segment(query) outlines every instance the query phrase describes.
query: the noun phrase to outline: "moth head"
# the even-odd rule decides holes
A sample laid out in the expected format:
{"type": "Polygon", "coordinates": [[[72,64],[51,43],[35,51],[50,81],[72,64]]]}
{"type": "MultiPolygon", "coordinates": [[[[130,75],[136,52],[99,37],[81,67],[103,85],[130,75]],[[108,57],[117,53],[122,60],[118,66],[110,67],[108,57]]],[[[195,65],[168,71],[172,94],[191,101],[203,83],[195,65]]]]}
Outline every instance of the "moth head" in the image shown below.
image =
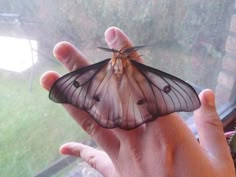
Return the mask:
{"type": "Polygon", "coordinates": [[[126,58],[127,59],[134,59],[140,56],[140,55],[137,54],[137,50],[138,50],[145,47],[144,45],[140,46],[136,46],[127,48],[122,48],[119,50],[113,49],[102,47],[97,47],[100,49],[108,52],[112,52],[115,59],[116,57],[118,60],[118,58],[122,59],[126,58]]]}

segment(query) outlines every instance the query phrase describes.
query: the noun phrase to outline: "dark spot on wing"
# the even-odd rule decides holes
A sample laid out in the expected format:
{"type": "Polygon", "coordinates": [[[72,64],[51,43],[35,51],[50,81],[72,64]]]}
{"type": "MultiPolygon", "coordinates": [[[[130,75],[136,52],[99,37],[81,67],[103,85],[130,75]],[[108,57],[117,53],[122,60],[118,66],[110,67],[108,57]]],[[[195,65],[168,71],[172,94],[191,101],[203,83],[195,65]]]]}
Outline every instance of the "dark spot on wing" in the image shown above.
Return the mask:
{"type": "Polygon", "coordinates": [[[100,101],[100,99],[98,95],[96,95],[95,97],[94,95],[94,100],[98,102],[100,101]]]}
{"type": "Polygon", "coordinates": [[[77,89],[80,85],[79,82],[75,80],[73,83],[73,84],[77,89]]]}
{"type": "Polygon", "coordinates": [[[145,104],[144,103],[144,99],[140,99],[137,103],[139,105],[145,104]]]}
{"type": "Polygon", "coordinates": [[[171,87],[172,86],[168,85],[164,87],[163,90],[165,93],[169,93],[171,91],[171,87]]]}

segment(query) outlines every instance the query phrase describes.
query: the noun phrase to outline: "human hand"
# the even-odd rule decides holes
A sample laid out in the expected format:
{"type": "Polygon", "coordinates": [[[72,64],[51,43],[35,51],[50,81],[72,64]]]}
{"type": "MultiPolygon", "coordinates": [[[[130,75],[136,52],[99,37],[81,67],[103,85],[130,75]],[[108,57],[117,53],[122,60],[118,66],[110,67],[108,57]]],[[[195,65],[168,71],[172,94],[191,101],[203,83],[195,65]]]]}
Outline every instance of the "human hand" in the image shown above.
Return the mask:
{"type": "MultiPolygon", "coordinates": [[[[205,90],[200,95],[201,107],[194,112],[194,118],[198,131],[200,143],[198,143],[194,136],[182,119],[176,113],[161,117],[154,121],[146,123],[135,129],[127,131],[118,128],[112,129],[105,129],[101,127],[84,111],[67,104],[63,105],[65,108],[75,120],[96,142],[105,151],[100,151],[79,143],[72,142],[64,145],[60,148],[61,154],[76,156],[82,158],[103,175],[107,177],[143,177],[145,176],[150,177],[154,176],[163,177],[181,177],[179,176],[188,177],[235,177],[234,166],[224,134],[221,122],[216,112],[215,106],[214,93],[210,90],[205,90]]],[[[61,42],[55,46],[54,53],[57,59],[71,71],[85,66],[89,64],[84,55],[72,45],[66,42],[61,42]]],[[[132,43],[122,31],[117,28],[111,27],[105,33],[105,38],[107,43],[110,48],[132,47],[132,43]]],[[[59,76],[56,72],[46,72],[41,79],[41,84],[48,91],[59,76]]],[[[141,58],[138,58],[139,62],[143,62],[141,58]]]]}

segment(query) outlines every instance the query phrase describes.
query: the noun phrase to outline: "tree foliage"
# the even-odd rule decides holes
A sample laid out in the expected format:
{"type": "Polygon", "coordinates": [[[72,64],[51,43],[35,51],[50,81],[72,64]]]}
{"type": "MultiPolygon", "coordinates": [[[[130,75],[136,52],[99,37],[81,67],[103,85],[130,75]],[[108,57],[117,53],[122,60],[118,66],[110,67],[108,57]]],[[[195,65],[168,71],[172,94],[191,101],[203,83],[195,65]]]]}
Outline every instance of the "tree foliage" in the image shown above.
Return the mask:
{"type": "Polygon", "coordinates": [[[188,51],[196,47],[206,48],[210,45],[217,49],[222,49],[230,18],[233,8],[233,1],[229,0],[202,1],[188,0],[157,0],[144,1],[140,0],[136,1],[117,0],[73,0],[69,1],[59,0],[51,0],[47,1],[43,0],[25,0],[20,2],[16,0],[8,1],[0,0],[0,9],[2,13],[19,13],[22,19],[26,21],[34,22],[37,27],[37,38],[41,39],[47,35],[48,42],[55,42],[62,39],[69,40],[77,44],[85,44],[91,41],[101,42],[103,37],[103,33],[106,28],[110,26],[118,26],[131,36],[135,43],[142,44],[151,44],[155,43],[169,45],[177,44],[182,46],[188,51]]]}
{"type": "MultiPolygon", "coordinates": [[[[41,54],[51,55],[54,45],[60,41],[66,40],[85,51],[91,49],[91,54],[97,46],[106,46],[103,33],[109,26],[116,26],[125,31],[136,45],[147,45],[152,47],[146,50],[145,60],[155,66],[168,72],[173,73],[182,77],[189,76],[192,71],[201,72],[202,79],[198,74],[192,74],[198,78],[192,80],[197,83],[204,81],[210,83],[203,78],[210,73],[205,68],[209,65],[215,65],[219,68],[220,59],[223,56],[226,37],[228,33],[229,26],[234,7],[233,1],[229,0],[200,1],[192,0],[151,0],[147,1],[141,0],[132,0],[128,1],[124,0],[72,0],[68,1],[62,0],[25,0],[20,2],[16,0],[8,1],[4,0],[0,0],[0,9],[1,13],[19,13],[24,35],[27,35],[39,41],[40,49],[41,54]],[[178,68],[185,66],[184,72],[178,68]],[[181,56],[184,50],[185,56],[181,56]],[[200,68],[196,67],[197,62],[200,68]],[[213,60],[208,60],[210,56],[213,60]],[[192,56],[191,61],[189,56],[192,56]]],[[[218,70],[214,69],[213,73],[216,75],[218,70]]],[[[0,29],[0,34],[4,26],[4,24],[0,29]]],[[[93,53],[90,58],[95,58],[93,53]]]]}

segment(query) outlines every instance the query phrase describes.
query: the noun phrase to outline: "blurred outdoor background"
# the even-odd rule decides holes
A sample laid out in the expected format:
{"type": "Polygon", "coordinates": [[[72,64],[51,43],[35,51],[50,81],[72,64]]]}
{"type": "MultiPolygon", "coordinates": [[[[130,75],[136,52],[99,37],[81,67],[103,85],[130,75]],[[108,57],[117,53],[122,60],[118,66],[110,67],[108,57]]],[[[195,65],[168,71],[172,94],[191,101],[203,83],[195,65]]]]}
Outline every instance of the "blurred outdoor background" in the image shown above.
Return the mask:
{"type": "Polygon", "coordinates": [[[58,152],[59,146],[68,141],[83,141],[89,138],[83,131],[67,114],[60,105],[51,102],[48,98],[48,92],[41,88],[39,81],[40,76],[46,71],[51,70],[64,74],[68,72],[60,63],[56,61],[52,53],[54,45],[61,41],[69,41],[81,50],[88,58],[91,63],[97,62],[107,58],[110,54],[99,50],[95,47],[106,47],[104,39],[104,31],[111,26],[116,26],[123,30],[132,40],[135,45],[144,45],[148,46],[140,51],[147,64],[176,76],[198,86],[202,89],[207,88],[215,89],[225,50],[225,43],[228,32],[230,21],[234,8],[234,2],[230,0],[201,1],[193,0],[128,0],[83,0],[72,0],[68,1],[62,0],[0,0],[0,123],[0,177],[26,177],[34,175],[62,157],[58,152]]]}

